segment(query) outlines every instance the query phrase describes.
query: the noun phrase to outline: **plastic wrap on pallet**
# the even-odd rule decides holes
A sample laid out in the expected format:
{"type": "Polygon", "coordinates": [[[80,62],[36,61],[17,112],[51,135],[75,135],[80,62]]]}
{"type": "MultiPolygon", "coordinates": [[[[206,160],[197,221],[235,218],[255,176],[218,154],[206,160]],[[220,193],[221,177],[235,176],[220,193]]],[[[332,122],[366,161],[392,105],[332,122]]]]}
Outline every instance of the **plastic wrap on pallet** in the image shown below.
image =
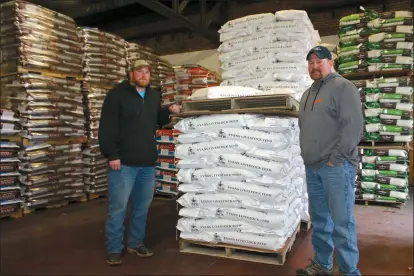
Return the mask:
{"type": "Polygon", "coordinates": [[[21,75],[16,75],[13,81],[5,85],[6,90],[2,95],[4,98],[4,106],[8,108],[13,108],[20,113],[20,122],[22,129],[21,134],[26,138],[30,140],[42,140],[58,138],[80,137],[85,135],[84,122],[84,112],[82,106],[82,100],[81,85],[80,81],[54,78],[36,74],[25,74],[21,75]]]}
{"type": "Polygon", "coordinates": [[[283,129],[284,122],[295,120],[288,118],[246,114],[244,115],[235,114],[233,115],[219,115],[201,116],[182,119],[174,128],[183,133],[178,135],[175,156],[179,158],[177,178],[180,182],[178,189],[184,194],[176,201],[183,207],[178,214],[183,217],[177,222],[177,229],[181,231],[180,238],[215,243],[219,242],[272,250],[279,250],[298,226],[301,219],[309,220],[304,168],[297,140],[291,138],[299,133],[292,128],[298,128],[297,123],[283,129]],[[282,147],[277,146],[279,142],[265,137],[285,135],[286,144],[282,147]],[[268,130],[252,130],[251,127],[264,128],[265,124],[260,120],[266,118],[266,122],[274,122],[268,130]],[[294,151],[291,155],[283,153],[287,149],[294,151]],[[204,140],[196,138],[209,137],[213,138],[204,140]],[[231,138],[225,136],[231,134],[231,138]],[[240,244],[239,239],[244,240],[240,244]]]}
{"type": "Polygon", "coordinates": [[[125,40],[112,34],[101,31],[96,28],[88,28],[84,27],[79,29],[79,35],[82,42],[83,66],[83,75],[85,86],[88,87],[86,84],[96,87],[110,88],[127,78],[127,55],[125,45],[125,40]]]}
{"type": "Polygon", "coordinates": [[[309,50],[320,43],[320,38],[318,33],[314,28],[306,12],[297,10],[277,11],[274,15],[269,13],[251,15],[229,21],[219,30],[221,44],[218,49],[220,53],[219,57],[224,81],[219,85],[224,86],[239,86],[248,87],[263,91],[270,91],[277,94],[290,94],[298,101],[306,89],[310,87],[312,82],[308,75],[305,57],[309,50]],[[296,78],[286,78],[289,73],[296,78]]]}
{"type": "MultiPolygon", "coordinates": [[[[7,216],[17,212],[17,211],[21,209],[24,200],[21,193],[21,189],[19,181],[20,174],[19,171],[19,165],[20,161],[17,157],[18,155],[18,151],[20,147],[17,143],[5,141],[0,142],[0,161],[1,165],[0,170],[0,201],[1,217],[7,216]]],[[[7,110],[2,110],[2,118],[1,122],[3,125],[3,114],[7,113],[10,117],[14,113],[10,111],[8,113],[4,112],[7,110]]],[[[2,134],[2,138],[6,138],[4,134],[2,134]]]]}
{"type": "Polygon", "coordinates": [[[413,70],[413,13],[410,11],[398,11],[393,14],[389,12],[382,13],[371,10],[362,9],[361,13],[348,15],[341,18],[339,24],[340,52],[338,63],[338,69],[341,74],[345,74],[361,72],[371,72],[395,70],[413,70]]]}
{"type": "Polygon", "coordinates": [[[39,142],[32,145],[26,146],[19,152],[18,157],[20,160],[19,170],[21,174],[20,178],[20,182],[23,188],[22,191],[26,199],[25,204],[25,210],[28,211],[43,207],[50,205],[60,204],[64,204],[70,201],[76,201],[81,199],[85,196],[82,175],[83,168],[81,152],[81,143],[68,144],[63,140],[60,142],[56,141],[53,145],[46,142],[39,142]]]}
{"type": "Polygon", "coordinates": [[[57,73],[64,75],[70,75],[81,76],[82,72],[82,66],[81,45],[80,40],[77,34],[77,27],[75,22],[72,18],[25,1],[16,0],[1,4],[2,24],[0,31],[2,44],[1,70],[2,74],[8,74],[17,72],[19,67],[31,71],[38,71],[40,70],[57,73]]]}
{"type": "Polygon", "coordinates": [[[158,158],[156,166],[155,181],[155,194],[168,195],[174,195],[174,196],[178,194],[178,187],[177,170],[175,164],[175,148],[174,131],[170,129],[158,129],[155,136],[156,138],[158,154],[158,158]]]}
{"type": "Polygon", "coordinates": [[[166,75],[163,82],[163,92],[162,96],[163,100],[163,104],[167,105],[175,103],[180,104],[184,100],[190,99],[193,94],[197,91],[204,88],[213,87],[220,85],[221,79],[218,74],[199,65],[195,64],[187,64],[185,65],[175,66],[173,72],[166,75]]]}
{"type": "Polygon", "coordinates": [[[18,160],[19,182],[21,186],[21,192],[25,199],[24,205],[26,212],[52,204],[62,204],[67,202],[81,199],[84,195],[82,176],[81,149],[81,141],[85,134],[84,119],[80,81],[69,79],[50,77],[44,74],[27,73],[29,74],[16,74],[8,77],[2,84],[4,89],[2,106],[15,109],[19,114],[20,135],[32,144],[20,149],[17,156],[18,160]],[[50,139],[54,141],[53,145],[48,143],[50,139]]]}
{"type": "Polygon", "coordinates": [[[108,160],[101,154],[98,143],[93,145],[88,145],[83,151],[83,157],[82,161],[84,168],[83,173],[83,177],[85,185],[85,189],[87,193],[92,194],[103,194],[107,192],[107,180],[108,160]]]}
{"type": "Polygon", "coordinates": [[[410,142],[412,139],[412,127],[413,123],[412,112],[413,104],[412,100],[413,90],[413,85],[409,76],[405,77],[385,78],[354,80],[350,80],[356,85],[360,92],[363,105],[365,121],[365,125],[363,141],[388,142],[410,142]]]}
{"type": "Polygon", "coordinates": [[[360,159],[358,171],[358,175],[356,185],[356,198],[361,200],[376,201],[403,203],[407,202],[409,197],[408,190],[408,180],[409,168],[408,151],[403,149],[389,149],[385,148],[377,149],[361,149],[359,151],[360,159]]]}

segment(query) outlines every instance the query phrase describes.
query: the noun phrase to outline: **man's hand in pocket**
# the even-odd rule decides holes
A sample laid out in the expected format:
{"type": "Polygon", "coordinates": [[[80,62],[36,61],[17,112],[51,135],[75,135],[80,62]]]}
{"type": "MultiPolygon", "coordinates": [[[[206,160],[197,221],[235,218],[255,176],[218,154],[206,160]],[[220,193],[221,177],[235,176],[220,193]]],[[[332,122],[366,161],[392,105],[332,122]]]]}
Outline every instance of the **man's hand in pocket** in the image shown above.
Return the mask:
{"type": "Polygon", "coordinates": [[[120,170],[121,164],[120,160],[119,159],[117,160],[113,160],[109,162],[109,165],[112,170],[120,170]]]}

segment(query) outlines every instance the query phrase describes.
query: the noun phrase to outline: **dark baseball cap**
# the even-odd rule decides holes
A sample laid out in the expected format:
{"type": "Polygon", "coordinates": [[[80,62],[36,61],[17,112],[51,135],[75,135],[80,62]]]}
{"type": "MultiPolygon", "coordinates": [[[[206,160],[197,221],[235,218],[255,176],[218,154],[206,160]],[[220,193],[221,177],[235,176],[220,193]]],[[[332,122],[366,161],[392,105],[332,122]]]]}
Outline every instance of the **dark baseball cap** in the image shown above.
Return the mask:
{"type": "Polygon", "coordinates": [[[315,47],[310,50],[306,57],[306,60],[308,60],[310,55],[313,53],[320,59],[327,59],[331,60],[332,59],[332,55],[328,49],[325,47],[320,45],[315,47]]]}

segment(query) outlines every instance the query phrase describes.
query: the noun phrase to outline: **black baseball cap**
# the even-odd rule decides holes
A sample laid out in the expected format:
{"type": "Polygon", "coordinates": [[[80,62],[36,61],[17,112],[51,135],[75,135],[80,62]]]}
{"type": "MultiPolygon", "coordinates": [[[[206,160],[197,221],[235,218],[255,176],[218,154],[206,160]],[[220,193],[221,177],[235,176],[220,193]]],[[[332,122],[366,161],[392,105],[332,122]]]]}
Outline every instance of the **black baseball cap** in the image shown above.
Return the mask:
{"type": "Polygon", "coordinates": [[[306,57],[306,60],[308,60],[309,56],[313,53],[320,59],[327,59],[331,60],[332,59],[332,55],[328,49],[325,47],[320,45],[315,47],[310,50],[306,57]]]}

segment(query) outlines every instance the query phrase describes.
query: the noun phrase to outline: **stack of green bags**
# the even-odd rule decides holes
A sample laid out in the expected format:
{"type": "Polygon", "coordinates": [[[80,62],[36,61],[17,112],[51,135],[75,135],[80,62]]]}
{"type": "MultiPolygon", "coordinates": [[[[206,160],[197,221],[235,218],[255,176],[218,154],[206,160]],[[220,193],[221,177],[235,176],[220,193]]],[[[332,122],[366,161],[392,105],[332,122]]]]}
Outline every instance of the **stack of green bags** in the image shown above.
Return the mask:
{"type": "Polygon", "coordinates": [[[400,77],[396,78],[383,78],[363,80],[352,80],[360,92],[364,115],[365,123],[363,142],[373,141],[380,142],[395,142],[404,143],[412,141],[412,128],[413,124],[412,111],[413,105],[412,101],[413,87],[409,77],[400,77]]]}
{"type": "Polygon", "coordinates": [[[341,18],[339,24],[340,52],[337,71],[341,74],[345,74],[361,72],[372,72],[388,70],[411,70],[413,67],[413,13],[409,11],[400,11],[381,13],[373,11],[364,12],[360,14],[352,14],[341,18]]]}
{"type": "Polygon", "coordinates": [[[356,184],[356,199],[398,203],[405,203],[408,199],[408,184],[409,168],[408,153],[406,150],[396,149],[360,149],[360,160],[358,174],[358,178],[356,184]]]}

